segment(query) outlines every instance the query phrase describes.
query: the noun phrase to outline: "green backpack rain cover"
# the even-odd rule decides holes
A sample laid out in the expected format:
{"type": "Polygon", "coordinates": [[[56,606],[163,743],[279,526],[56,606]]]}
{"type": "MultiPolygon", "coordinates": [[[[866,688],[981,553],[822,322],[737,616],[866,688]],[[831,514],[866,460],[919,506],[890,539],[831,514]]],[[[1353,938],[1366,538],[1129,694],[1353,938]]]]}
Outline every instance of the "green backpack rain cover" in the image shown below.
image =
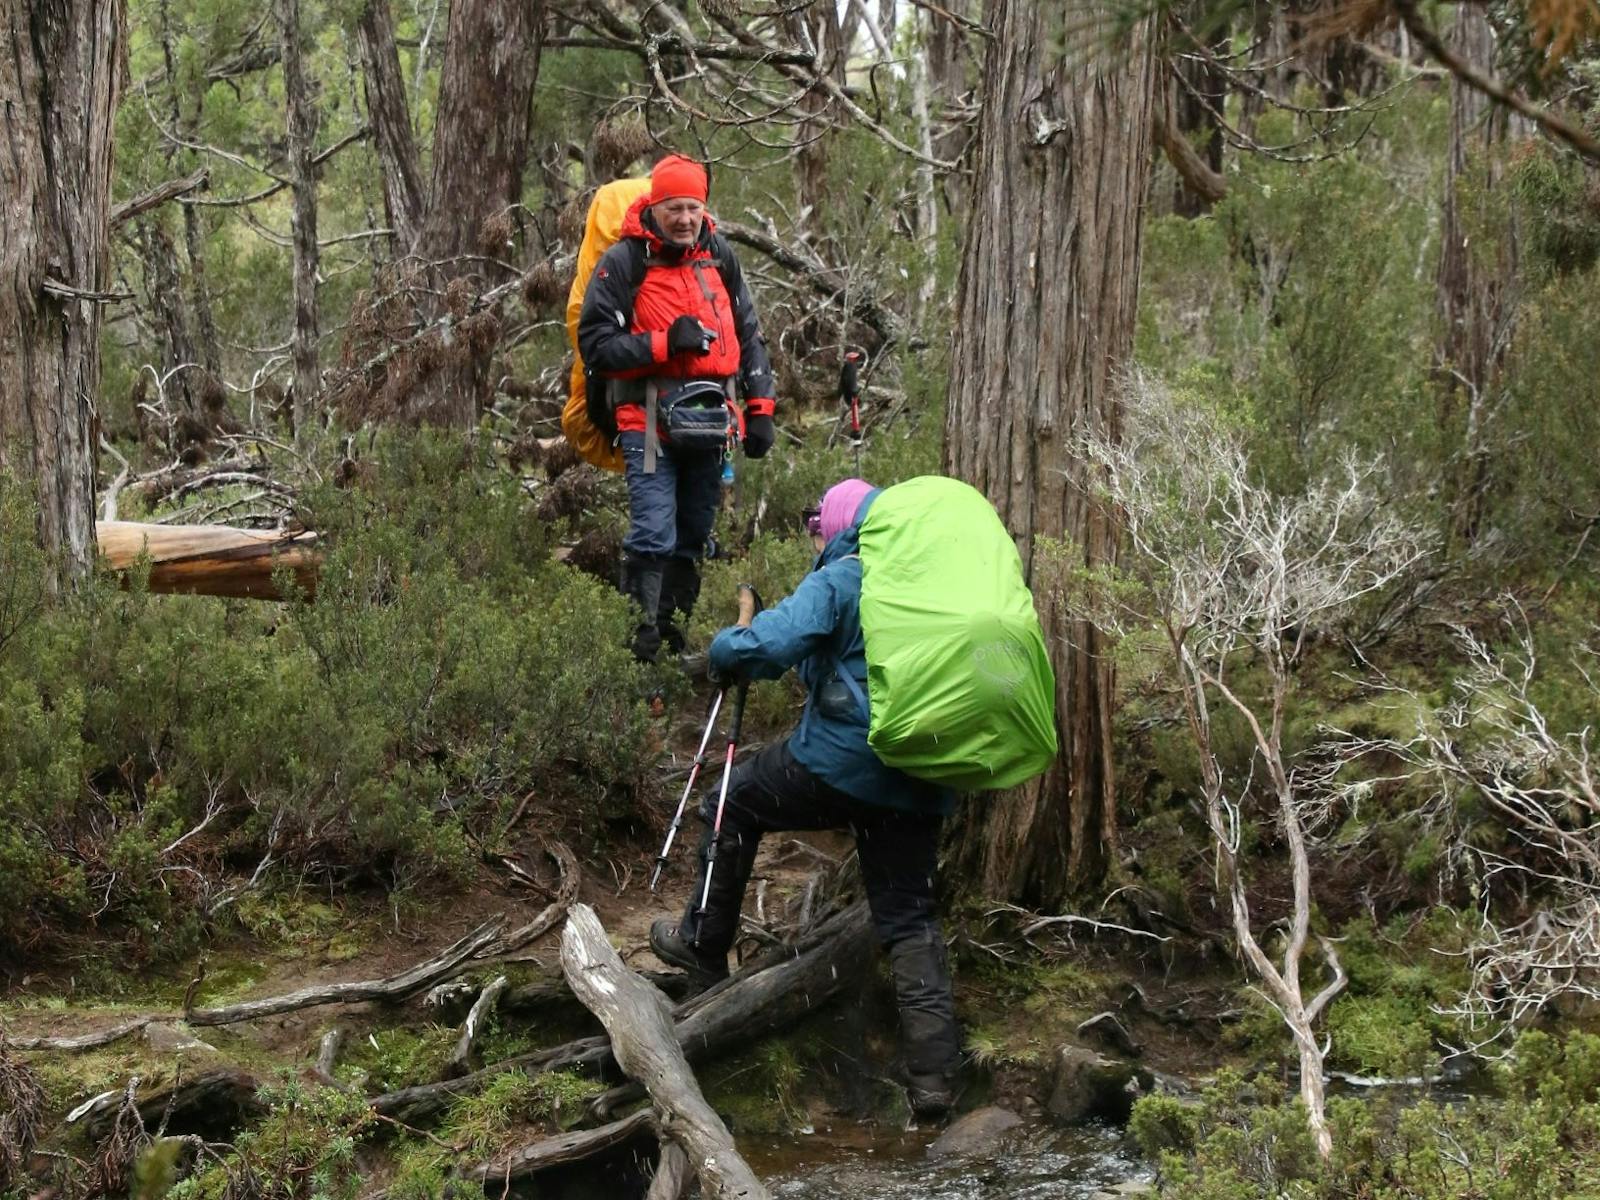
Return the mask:
{"type": "Polygon", "coordinates": [[[884,763],[926,780],[959,790],[1008,789],[1045,771],[1057,753],[1054,676],[1016,547],[989,501],[969,484],[927,475],[890,487],[877,496],[861,526],[859,544],[863,575],[860,615],[867,655],[871,721],[868,742],[884,763]]]}

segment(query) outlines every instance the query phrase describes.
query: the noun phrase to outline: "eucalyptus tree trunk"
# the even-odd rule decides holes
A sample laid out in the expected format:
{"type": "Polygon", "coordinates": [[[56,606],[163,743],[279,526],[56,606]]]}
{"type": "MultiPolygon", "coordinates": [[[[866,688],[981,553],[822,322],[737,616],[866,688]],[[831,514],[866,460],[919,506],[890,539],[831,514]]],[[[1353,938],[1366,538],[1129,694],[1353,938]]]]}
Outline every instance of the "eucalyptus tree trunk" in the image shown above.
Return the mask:
{"type": "MultiPolygon", "coordinates": [[[[795,126],[797,183],[806,227],[819,230],[823,229],[822,214],[827,210],[830,178],[829,161],[832,101],[820,88],[808,91],[800,99],[798,108],[810,118],[795,126]]],[[[811,5],[790,18],[802,44],[809,43],[818,56],[818,70],[830,76],[841,85],[845,82],[847,52],[836,4],[811,5]]]]}
{"type": "Polygon", "coordinates": [[[281,55],[287,110],[287,141],[292,198],[293,283],[294,321],[292,347],[294,370],[294,399],[293,410],[296,438],[308,437],[316,416],[312,409],[321,388],[318,366],[318,313],[316,282],[319,258],[315,167],[313,162],[317,115],[305,77],[299,0],[277,0],[282,48],[281,55]]]}
{"type": "MultiPolygon", "coordinates": [[[[206,281],[204,233],[198,212],[193,204],[182,204],[185,246],[190,270],[190,298],[200,361],[211,378],[217,381],[221,379],[220,343],[206,281]]],[[[192,134],[202,121],[206,83],[199,79],[193,86],[193,121],[186,121],[179,91],[180,76],[173,51],[170,6],[166,0],[158,5],[158,26],[169,97],[168,114],[174,131],[187,130],[192,134]]],[[[175,174],[180,166],[179,146],[174,142],[169,142],[164,153],[168,165],[175,174]]],[[[173,303],[181,303],[181,299],[174,298],[173,303]]]]}
{"type": "MultiPolygon", "coordinates": [[[[1491,427],[1502,393],[1501,372],[1517,312],[1520,242],[1516,219],[1508,215],[1502,227],[1487,228],[1485,213],[1492,208],[1496,190],[1504,187],[1507,139],[1528,133],[1527,122],[1452,76],[1450,131],[1437,284],[1439,335],[1435,350],[1436,372],[1443,400],[1442,420],[1451,429],[1461,426],[1461,454],[1452,487],[1450,522],[1452,535],[1470,544],[1478,534],[1491,482],[1491,427]]],[[[1452,49],[1475,66],[1487,68],[1494,62],[1495,36],[1486,14],[1474,5],[1461,5],[1450,38],[1452,49]]]]}
{"type": "MultiPolygon", "coordinates": [[[[975,0],[948,0],[938,11],[920,10],[926,33],[924,69],[930,86],[932,118],[936,126],[932,148],[935,157],[967,167],[969,158],[969,126],[956,115],[970,104],[969,63],[972,54],[970,40],[958,19],[967,19],[978,9],[975,0]]],[[[964,170],[943,175],[940,184],[948,213],[957,224],[965,222],[970,191],[964,170]]]]}
{"type": "Polygon", "coordinates": [[[137,239],[145,274],[144,285],[150,313],[162,335],[163,351],[160,391],[168,421],[175,424],[185,417],[198,421],[201,415],[202,365],[192,334],[186,309],[175,247],[162,225],[162,214],[154,213],[139,221],[137,239]]]}
{"type": "Polygon", "coordinates": [[[1224,143],[1218,115],[1223,112],[1228,99],[1229,83],[1226,73],[1204,55],[1207,51],[1219,57],[1228,53],[1229,36],[1225,33],[1203,48],[1178,41],[1175,48],[1184,56],[1173,61],[1170,82],[1172,101],[1166,120],[1170,120],[1172,133],[1183,145],[1168,146],[1168,153],[1180,175],[1173,194],[1173,212],[1191,218],[1206,214],[1220,197],[1226,186],[1222,175],[1224,143]]]}
{"type": "MultiPolygon", "coordinates": [[[[428,265],[441,294],[456,280],[464,280],[475,295],[512,277],[499,263],[508,260],[508,239],[515,226],[512,209],[520,200],[530,138],[531,106],[543,41],[544,0],[454,0],[450,8],[448,39],[441,76],[433,144],[433,171],[426,212],[421,223],[416,253],[428,265]]],[[[445,362],[413,397],[410,414],[414,419],[461,427],[472,426],[490,391],[489,366],[497,336],[460,336],[460,311],[451,310],[445,362]]]]}
{"type": "Polygon", "coordinates": [[[403,78],[401,74],[389,0],[368,0],[358,23],[358,36],[365,86],[368,121],[381,168],[386,212],[396,259],[412,252],[423,204],[418,158],[403,78]]]}
{"type": "Polygon", "coordinates": [[[0,154],[0,470],[32,485],[38,498],[40,543],[59,558],[68,579],[88,572],[94,560],[95,404],[100,385],[99,340],[103,294],[109,273],[109,218],[114,117],[124,75],[125,11],[122,0],[9,0],[0,10],[0,110],[5,113],[5,152],[0,154]]]}
{"type": "MultiPolygon", "coordinates": [[[[1132,352],[1143,208],[1149,183],[1157,71],[1150,31],[1143,25],[1115,52],[1085,54],[1064,34],[1062,6],[1042,0],[991,0],[985,86],[969,232],[963,258],[946,424],[945,468],[987,494],[1016,540],[1032,579],[1041,538],[1066,540],[1073,563],[1093,567],[1115,561],[1116,532],[1110,514],[1094,501],[1086,466],[1071,448],[1080,430],[1117,430],[1116,372],[1132,352]]],[[[968,809],[956,836],[957,860],[967,879],[987,897],[1047,905],[1059,903],[1072,887],[1098,879],[1116,844],[1116,822],[1110,749],[1113,670],[1101,635],[1043,587],[1035,594],[1056,672],[1061,757],[1044,778],[968,809]]]]}

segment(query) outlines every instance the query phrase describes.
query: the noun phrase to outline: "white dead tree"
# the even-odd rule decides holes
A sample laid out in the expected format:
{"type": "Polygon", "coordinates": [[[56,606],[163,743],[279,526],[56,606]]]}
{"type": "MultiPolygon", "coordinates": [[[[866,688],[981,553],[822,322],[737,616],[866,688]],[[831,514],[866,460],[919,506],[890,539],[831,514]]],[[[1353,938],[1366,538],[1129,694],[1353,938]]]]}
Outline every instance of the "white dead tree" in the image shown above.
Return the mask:
{"type": "MultiPolygon", "coordinates": [[[[1477,866],[1478,929],[1467,951],[1472,967],[1471,986],[1453,1010],[1479,1038],[1475,1051],[1507,1035],[1559,997],[1600,998],[1600,783],[1595,774],[1592,724],[1568,732],[1558,731],[1536,697],[1539,664],[1532,636],[1515,605],[1508,607],[1508,647],[1499,651],[1471,630],[1456,631],[1468,664],[1449,703],[1419,719],[1417,734],[1407,742],[1384,741],[1359,744],[1398,757],[1409,775],[1429,778],[1437,785],[1431,817],[1436,825],[1456,827],[1451,854],[1477,866]],[[1508,841],[1500,848],[1467,843],[1454,816],[1458,801],[1467,794],[1477,796],[1503,826],[1508,841]]],[[[1600,713],[1600,650],[1589,644],[1573,654],[1577,694],[1565,696],[1578,712],[1600,713]]]]}
{"type": "Polygon", "coordinates": [[[1175,676],[1199,765],[1219,888],[1226,896],[1240,953],[1289,1029],[1299,1054],[1301,1093],[1314,1139],[1324,1158],[1332,1152],[1323,1089],[1324,1046],[1317,1041],[1316,1021],[1346,981],[1333,944],[1319,936],[1326,982],[1307,999],[1301,965],[1311,940],[1312,885],[1310,843],[1342,800],[1339,768],[1346,760],[1333,742],[1297,756],[1284,749],[1284,717],[1302,655],[1310,640],[1332,628],[1362,598],[1390,587],[1425,557],[1425,540],[1386,512],[1371,488],[1373,469],[1348,462],[1335,477],[1313,482],[1300,496],[1280,497],[1254,482],[1246,452],[1217,413],[1138,374],[1124,386],[1122,436],[1092,434],[1080,439],[1081,452],[1100,469],[1104,501],[1115,509],[1129,548],[1114,578],[1082,580],[1081,593],[1100,627],[1121,638],[1155,639],[1175,676]],[[1252,798],[1261,794],[1260,776],[1291,868],[1292,906],[1277,958],[1268,952],[1253,916],[1241,846],[1252,798]],[[1222,708],[1234,709],[1248,729],[1254,753],[1247,766],[1227,766],[1219,755],[1212,716],[1222,708]],[[1234,674],[1253,665],[1260,673],[1247,689],[1234,674]]]}

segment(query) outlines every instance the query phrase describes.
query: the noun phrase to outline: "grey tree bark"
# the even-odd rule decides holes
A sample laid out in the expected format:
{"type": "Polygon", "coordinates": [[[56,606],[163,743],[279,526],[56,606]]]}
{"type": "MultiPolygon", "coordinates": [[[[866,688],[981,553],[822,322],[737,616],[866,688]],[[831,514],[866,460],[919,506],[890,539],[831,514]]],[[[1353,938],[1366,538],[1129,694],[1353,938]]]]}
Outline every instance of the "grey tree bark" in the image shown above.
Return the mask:
{"type": "Polygon", "coordinates": [[[296,438],[306,439],[315,421],[313,407],[320,391],[318,360],[319,321],[316,288],[319,253],[317,232],[316,177],[313,160],[318,118],[305,75],[299,0],[278,0],[277,13],[280,25],[281,55],[287,110],[287,142],[292,198],[293,284],[294,318],[292,353],[294,368],[294,399],[293,412],[296,438]]]}
{"type": "MultiPolygon", "coordinates": [[[[829,154],[831,135],[831,99],[818,89],[805,93],[799,102],[801,111],[815,116],[795,126],[797,181],[802,208],[807,212],[806,224],[810,225],[828,204],[829,154]]],[[[847,53],[836,5],[813,5],[789,18],[794,33],[804,46],[807,42],[817,52],[819,68],[840,84],[844,82],[847,53]]]]}
{"type": "Polygon", "coordinates": [[[103,294],[109,272],[109,218],[115,109],[124,80],[125,14],[123,0],[12,0],[0,9],[5,51],[0,57],[0,108],[6,115],[0,159],[0,470],[33,484],[39,501],[39,542],[60,557],[67,578],[87,573],[94,561],[95,407],[100,384],[98,348],[103,294]]]}
{"type": "MultiPolygon", "coordinates": [[[[195,332],[200,360],[211,377],[218,381],[221,377],[220,344],[206,282],[204,232],[196,207],[185,203],[182,207],[185,246],[190,272],[189,301],[193,311],[195,332]]],[[[169,4],[163,0],[158,9],[160,36],[169,97],[169,118],[175,131],[189,126],[191,131],[200,124],[206,83],[198,80],[193,87],[193,124],[185,121],[179,87],[179,75],[172,46],[172,33],[169,4]]],[[[165,153],[169,167],[176,170],[180,161],[179,146],[170,142],[165,153]]],[[[194,156],[186,152],[180,157],[190,161],[194,156]]],[[[194,162],[188,161],[184,164],[193,168],[194,162]]]]}
{"type": "MultiPolygon", "coordinates": [[[[507,258],[507,240],[514,226],[510,209],[520,201],[529,143],[532,95],[538,72],[543,38],[544,0],[455,0],[450,10],[447,46],[441,76],[433,145],[433,171],[426,212],[421,223],[416,254],[429,265],[441,294],[459,279],[479,293],[510,278],[511,272],[498,264],[507,258]]],[[[410,415],[417,421],[471,427],[488,395],[495,337],[455,338],[452,326],[448,361],[413,397],[410,415]]]]}
{"type": "MultiPolygon", "coordinates": [[[[1489,236],[1481,217],[1506,174],[1505,144],[1509,138],[1532,132],[1528,122],[1459,79],[1452,76],[1450,140],[1445,182],[1437,288],[1439,334],[1435,349],[1436,374],[1442,395],[1441,419],[1452,430],[1461,425],[1461,455],[1451,491],[1451,534],[1469,544],[1478,535],[1492,479],[1491,427],[1502,393],[1501,371],[1514,328],[1518,297],[1520,241],[1514,216],[1489,236]]],[[[1459,56],[1476,66],[1487,67],[1494,60],[1495,34],[1483,10],[1464,4],[1457,12],[1448,43],[1459,56]]]]}
{"type": "Polygon", "coordinates": [[[368,0],[358,23],[358,36],[364,79],[368,118],[381,167],[386,211],[396,257],[403,257],[412,250],[423,206],[420,172],[403,76],[400,70],[389,0],[368,0]]]}
{"type": "Polygon", "coordinates": [[[170,419],[175,422],[187,417],[195,421],[200,420],[202,383],[201,364],[189,324],[175,247],[162,225],[162,215],[157,213],[139,221],[138,242],[145,273],[145,289],[151,314],[163,336],[162,385],[161,392],[170,419]]]}
{"type": "MultiPolygon", "coordinates": [[[[1066,539],[1073,562],[1092,567],[1115,562],[1116,532],[1110,515],[1093,501],[1087,469],[1067,448],[1075,432],[1118,427],[1113,375],[1131,352],[1145,200],[1150,176],[1157,71],[1150,29],[1142,26],[1115,55],[1082,55],[1063,50],[1060,6],[1036,0],[991,0],[985,86],[969,232],[963,259],[945,431],[944,466],[988,495],[1014,536],[1031,579],[1041,538],[1066,539]]],[[[955,835],[959,869],[985,896],[1040,904],[1058,903],[1073,886],[1097,879],[1117,840],[1110,744],[1113,673],[1100,634],[1040,590],[1041,617],[1056,669],[1061,758],[1041,780],[969,809],[955,835]]]]}
{"type": "MultiPolygon", "coordinates": [[[[970,126],[955,116],[971,102],[970,76],[973,55],[968,37],[956,18],[969,19],[977,10],[976,0],[949,0],[940,6],[943,11],[919,10],[925,33],[926,60],[925,67],[931,90],[930,105],[936,128],[932,146],[934,156],[942,160],[967,165],[970,126]]],[[[970,193],[968,178],[963,170],[941,176],[940,183],[947,211],[958,223],[965,220],[970,193]]]]}

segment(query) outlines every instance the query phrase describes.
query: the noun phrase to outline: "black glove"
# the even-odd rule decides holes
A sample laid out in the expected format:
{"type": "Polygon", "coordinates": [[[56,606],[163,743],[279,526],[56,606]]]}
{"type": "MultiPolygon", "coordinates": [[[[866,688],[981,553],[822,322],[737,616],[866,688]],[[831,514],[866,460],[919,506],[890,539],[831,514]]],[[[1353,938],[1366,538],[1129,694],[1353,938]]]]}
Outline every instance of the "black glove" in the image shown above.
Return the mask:
{"type": "Polygon", "coordinates": [[[703,354],[709,349],[710,336],[699,321],[687,314],[677,318],[668,329],[667,346],[669,354],[703,354]]]}
{"type": "Polygon", "coordinates": [[[775,438],[775,431],[773,419],[770,415],[761,414],[747,416],[744,440],[744,451],[747,458],[758,459],[764,457],[773,445],[775,438]]]}

